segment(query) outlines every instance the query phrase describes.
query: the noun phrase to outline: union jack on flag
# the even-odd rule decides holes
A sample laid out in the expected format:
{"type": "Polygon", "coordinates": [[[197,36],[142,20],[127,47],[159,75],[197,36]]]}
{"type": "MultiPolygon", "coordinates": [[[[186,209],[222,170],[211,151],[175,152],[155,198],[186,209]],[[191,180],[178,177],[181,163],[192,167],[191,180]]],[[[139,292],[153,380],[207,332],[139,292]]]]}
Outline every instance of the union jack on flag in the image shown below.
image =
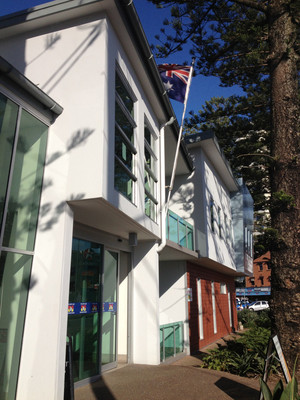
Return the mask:
{"type": "Polygon", "coordinates": [[[186,90],[187,85],[191,68],[190,66],[186,66],[174,64],[162,64],[157,66],[159,71],[166,90],[170,98],[178,101],[184,103],[186,90]]]}

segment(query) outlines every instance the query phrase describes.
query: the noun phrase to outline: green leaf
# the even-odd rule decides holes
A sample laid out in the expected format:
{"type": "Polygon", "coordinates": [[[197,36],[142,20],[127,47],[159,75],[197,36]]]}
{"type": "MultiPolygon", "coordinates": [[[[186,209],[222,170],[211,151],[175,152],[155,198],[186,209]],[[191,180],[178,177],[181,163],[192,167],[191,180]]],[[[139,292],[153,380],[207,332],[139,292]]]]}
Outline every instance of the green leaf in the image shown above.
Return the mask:
{"type": "Polygon", "coordinates": [[[266,383],[262,380],[260,380],[261,391],[262,391],[263,396],[264,400],[273,400],[273,397],[271,392],[269,388],[266,383]]]}
{"type": "Polygon", "coordinates": [[[279,380],[274,389],[273,394],[273,400],[280,400],[281,396],[283,392],[284,388],[282,381],[283,380],[279,380]]]}

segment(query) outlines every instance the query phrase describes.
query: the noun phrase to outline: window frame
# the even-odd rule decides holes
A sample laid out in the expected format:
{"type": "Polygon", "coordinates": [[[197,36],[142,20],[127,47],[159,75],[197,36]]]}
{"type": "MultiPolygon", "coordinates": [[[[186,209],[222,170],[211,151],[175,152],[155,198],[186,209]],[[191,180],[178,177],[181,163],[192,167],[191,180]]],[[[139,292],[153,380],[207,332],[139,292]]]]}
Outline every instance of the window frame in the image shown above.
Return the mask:
{"type": "Polygon", "coordinates": [[[150,123],[148,118],[144,115],[144,210],[145,214],[155,222],[157,221],[158,189],[158,179],[157,175],[158,169],[158,162],[159,160],[156,154],[158,151],[158,137],[155,133],[150,123]],[[147,197],[150,201],[150,210],[149,215],[147,212],[147,197]],[[151,143],[149,143],[146,137],[146,129],[148,129],[151,143]],[[150,157],[150,167],[148,164],[146,156],[146,152],[148,152],[150,157]],[[147,177],[147,181],[150,191],[146,188],[146,179],[147,177]],[[153,166],[151,165],[153,161],[153,166]]]}
{"type": "Polygon", "coordinates": [[[114,189],[134,204],[136,203],[136,198],[135,194],[136,190],[135,184],[138,180],[135,172],[136,170],[136,165],[137,149],[135,145],[136,139],[136,132],[137,124],[135,119],[137,98],[134,93],[125,75],[119,65],[116,62],[115,75],[115,110],[114,127],[115,137],[114,141],[115,145],[114,152],[114,189]],[[132,102],[132,113],[130,112],[117,89],[117,79],[119,79],[124,89],[132,102]],[[119,112],[121,112],[123,117],[132,129],[131,138],[129,138],[120,123],[120,116],[117,115],[117,107],[119,107],[119,112]],[[121,152],[125,151],[125,153],[130,155],[130,167],[126,164],[126,160],[116,152],[120,151],[119,146],[121,146],[121,152]],[[117,169],[121,170],[122,174],[126,179],[124,186],[126,189],[122,188],[122,183],[117,175],[117,169]]]}

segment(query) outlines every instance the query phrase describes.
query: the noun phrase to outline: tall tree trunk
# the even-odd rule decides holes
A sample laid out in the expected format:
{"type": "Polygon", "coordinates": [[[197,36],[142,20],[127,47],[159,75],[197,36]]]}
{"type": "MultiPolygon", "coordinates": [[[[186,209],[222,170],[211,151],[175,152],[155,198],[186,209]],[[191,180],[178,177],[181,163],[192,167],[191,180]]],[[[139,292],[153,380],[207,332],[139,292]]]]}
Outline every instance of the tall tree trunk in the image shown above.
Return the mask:
{"type": "Polygon", "coordinates": [[[279,337],[290,371],[292,371],[296,357],[300,355],[300,221],[299,217],[300,203],[300,166],[299,107],[297,69],[297,55],[293,48],[296,38],[296,24],[293,20],[287,0],[271,0],[268,8],[269,24],[270,56],[269,60],[272,92],[272,150],[274,162],[271,178],[272,185],[271,214],[275,245],[272,254],[272,287],[271,312],[274,328],[279,337]]]}

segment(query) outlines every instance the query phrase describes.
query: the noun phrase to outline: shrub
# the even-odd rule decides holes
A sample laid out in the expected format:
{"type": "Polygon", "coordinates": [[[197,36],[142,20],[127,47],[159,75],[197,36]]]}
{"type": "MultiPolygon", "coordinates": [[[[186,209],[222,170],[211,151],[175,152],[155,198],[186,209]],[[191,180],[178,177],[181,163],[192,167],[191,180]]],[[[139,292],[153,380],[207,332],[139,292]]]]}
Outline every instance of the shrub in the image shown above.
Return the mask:
{"type": "Polygon", "coordinates": [[[202,367],[205,368],[224,371],[242,376],[247,376],[260,375],[263,373],[265,360],[266,350],[270,335],[270,331],[265,328],[259,327],[257,328],[251,328],[241,334],[239,338],[230,340],[225,340],[225,346],[218,345],[218,348],[209,351],[209,353],[202,358],[203,363],[202,367]]]}
{"type": "Polygon", "coordinates": [[[263,310],[258,312],[254,312],[248,309],[244,309],[240,311],[238,311],[238,321],[242,323],[243,326],[247,328],[254,327],[261,327],[270,329],[271,327],[271,323],[270,314],[269,310],[263,310]]]}

